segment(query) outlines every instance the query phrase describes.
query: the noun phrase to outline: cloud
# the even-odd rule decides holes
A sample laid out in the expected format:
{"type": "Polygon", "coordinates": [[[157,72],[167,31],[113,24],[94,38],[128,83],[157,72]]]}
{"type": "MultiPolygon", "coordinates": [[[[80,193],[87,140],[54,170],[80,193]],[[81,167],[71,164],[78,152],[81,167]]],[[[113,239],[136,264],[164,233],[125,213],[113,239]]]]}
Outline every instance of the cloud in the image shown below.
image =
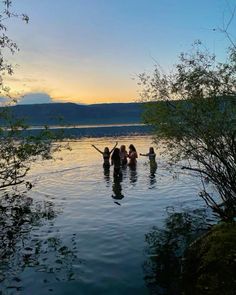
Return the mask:
{"type": "Polygon", "coordinates": [[[52,103],[53,101],[53,99],[46,93],[30,93],[26,94],[20,98],[19,99],[17,103],[18,104],[37,104],[48,103],[52,103]]]}

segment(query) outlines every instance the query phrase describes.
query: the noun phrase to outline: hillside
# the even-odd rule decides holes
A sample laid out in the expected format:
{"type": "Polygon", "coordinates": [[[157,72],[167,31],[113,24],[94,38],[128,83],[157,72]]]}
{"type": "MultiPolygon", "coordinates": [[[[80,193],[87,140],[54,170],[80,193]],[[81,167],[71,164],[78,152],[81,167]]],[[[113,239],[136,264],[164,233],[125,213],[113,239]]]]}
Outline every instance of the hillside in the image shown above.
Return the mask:
{"type": "Polygon", "coordinates": [[[67,124],[72,125],[103,124],[130,123],[141,123],[142,103],[119,103],[103,104],[81,105],[76,104],[72,103],[49,103],[45,104],[18,105],[9,107],[13,114],[14,118],[24,118],[26,123],[30,125],[56,125],[67,124]]]}

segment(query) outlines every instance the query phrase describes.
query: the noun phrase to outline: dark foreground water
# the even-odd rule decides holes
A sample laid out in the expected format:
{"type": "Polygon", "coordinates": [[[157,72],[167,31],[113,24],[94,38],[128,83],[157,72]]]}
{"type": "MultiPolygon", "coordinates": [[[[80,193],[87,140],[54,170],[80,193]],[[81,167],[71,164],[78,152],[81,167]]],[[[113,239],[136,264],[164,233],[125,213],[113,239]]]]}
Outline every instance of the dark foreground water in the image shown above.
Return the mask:
{"type": "MultiPolygon", "coordinates": [[[[13,198],[9,195],[2,199],[1,205],[3,209],[0,222],[2,232],[1,237],[0,294],[17,294],[38,295],[55,294],[59,295],[86,294],[146,294],[153,293],[150,282],[151,277],[146,267],[150,259],[150,235],[153,231],[153,225],[163,229],[166,219],[170,213],[179,212],[193,212],[200,208],[204,209],[204,203],[198,196],[200,185],[197,179],[186,174],[181,174],[175,177],[166,169],[165,162],[158,157],[161,150],[157,150],[158,167],[156,172],[150,170],[147,158],[139,156],[137,170],[123,169],[123,179],[117,182],[113,180],[112,167],[110,173],[104,173],[102,166],[102,156],[91,147],[92,143],[102,149],[106,146],[112,147],[116,141],[127,146],[131,143],[135,145],[139,153],[147,153],[152,141],[148,136],[82,139],[71,143],[72,151],[62,151],[56,160],[35,164],[30,173],[30,179],[35,186],[23,197],[17,195],[13,198]],[[13,211],[11,205],[15,203],[13,211]]],[[[154,294],[167,294],[161,282],[154,294]]]]}

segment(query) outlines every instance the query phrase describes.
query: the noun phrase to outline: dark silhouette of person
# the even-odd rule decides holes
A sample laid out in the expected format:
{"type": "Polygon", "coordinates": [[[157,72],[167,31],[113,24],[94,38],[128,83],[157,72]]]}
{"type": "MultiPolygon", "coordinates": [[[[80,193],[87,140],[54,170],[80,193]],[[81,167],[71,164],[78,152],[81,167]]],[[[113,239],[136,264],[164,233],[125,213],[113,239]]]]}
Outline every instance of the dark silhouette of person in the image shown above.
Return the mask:
{"type": "Polygon", "coordinates": [[[113,174],[114,178],[122,178],[121,164],[120,151],[118,148],[115,148],[111,157],[111,163],[114,167],[114,171],[113,174]]]}
{"type": "Polygon", "coordinates": [[[114,147],[113,147],[111,151],[110,152],[108,147],[105,147],[103,152],[94,145],[91,146],[97,150],[97,151],[103,155],[103,159],[104,161],[103,166],[105,170],[105,168],[108,169],[110,168],[110,156],[118,144],[118,143],[117,141],[114,147]]]}
{"type": "Polygon", "coordinates": [[[122,167],[126,167],[126,166],[128,162],[127,157],[128,159],[128,154],[126,150],[126,146],[125,145],[121,145],[120,148],[120,153],[121,165],[122,167]]]}

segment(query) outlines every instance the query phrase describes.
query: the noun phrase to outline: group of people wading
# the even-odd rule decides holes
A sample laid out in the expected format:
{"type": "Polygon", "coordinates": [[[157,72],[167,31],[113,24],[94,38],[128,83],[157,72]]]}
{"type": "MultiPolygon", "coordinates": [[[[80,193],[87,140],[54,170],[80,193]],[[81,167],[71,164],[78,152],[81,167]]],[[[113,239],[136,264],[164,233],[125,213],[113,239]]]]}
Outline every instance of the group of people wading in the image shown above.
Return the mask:
{"type": "MultiPolygon", "coordinates": [[[[109,169],[112,164],[114,167],[114,177],[118,177],[122,176],[122,172],[121,168],[124,167],[128,166],[132,168],[136,167],[138,155],[135,146],[132,144],[129,145],[129,152],[126,151],[126,146],[121,144],[120,148],[117,148],[118,143],[117,141],[115,145],[110,151],[108,147],[105,147],[103,152],[94,145],[92,145],[98,152],[102,154],[104,162],[103,165],[104,169],[109,169]],[[111,164],[110,162],[110,157],[111,159],[111,164]]],[[[148,153],[144,154],[140,154],[140,156],[147,156],[149,157],[150,165],[152,165],[156,166],[156,155],[153,147],[150,147],[148,153]]]]}

